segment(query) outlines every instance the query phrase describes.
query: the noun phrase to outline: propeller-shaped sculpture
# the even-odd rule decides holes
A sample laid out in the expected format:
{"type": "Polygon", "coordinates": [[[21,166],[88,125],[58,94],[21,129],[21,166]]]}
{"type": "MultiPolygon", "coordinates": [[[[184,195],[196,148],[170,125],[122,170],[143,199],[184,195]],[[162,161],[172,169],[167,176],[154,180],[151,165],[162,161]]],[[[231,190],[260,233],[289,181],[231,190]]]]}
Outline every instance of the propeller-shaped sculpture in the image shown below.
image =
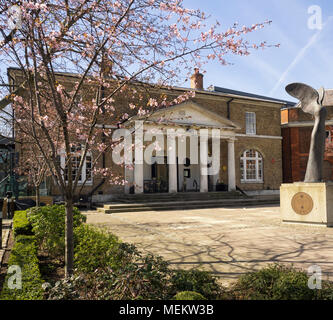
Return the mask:
{"type": "Polygon", "coordinates": [[[298,105],[304,112],[309,113],[314,116],[315,121],[311,137],[311,141],[306,173],[304,182],[322,182],[322,172],[325,147],[326,134],[325,123],[327,112],[326,108],[322,106],[325,92],[324,88],[319,89],[318,91],[305,84],[299,83],[293,83],[286,86],[286,91],[292,96],[299,99],[300,101],[298,105]]]}

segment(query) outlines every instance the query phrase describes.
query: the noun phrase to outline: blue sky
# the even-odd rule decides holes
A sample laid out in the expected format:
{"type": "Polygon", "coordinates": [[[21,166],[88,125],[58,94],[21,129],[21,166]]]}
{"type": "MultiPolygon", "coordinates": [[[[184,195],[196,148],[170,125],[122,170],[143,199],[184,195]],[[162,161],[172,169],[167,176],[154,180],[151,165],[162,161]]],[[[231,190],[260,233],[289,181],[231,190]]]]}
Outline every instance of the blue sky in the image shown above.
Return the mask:
{"type": "Polygon", "coordinates": [[[219,86],[294,101],[296,101],[285,92],[285,86],[292,82],[304,82],[316,88],[323,86],[327,88],[333,88],[333,1],[299,0],[234,0],[230,1],[222,0],[184,0],[185,6],[191,8],[199,8],[212,16],[212,21],[219,20],[224,30],[231,26],[236,21],[242,26],[264,21],[268,19],[273,21],[271,25],[246,36],[250,41],[258,42],[265,41],[272,44],[281,44],[281,48],[273,48],[254,50],[250,56],[243,57],[230,55],[226,58],[232,65],[222,66],[217,62],[212,62],[205,66],[206,73],[204,80],[204,87],[211,85],[219,86]],[[313,5],[319,5],[322,11],[322,18],[324,26],[321,31],[308,29],[308,19],[312,16],[308,12],[308,8],[313,5]]]}

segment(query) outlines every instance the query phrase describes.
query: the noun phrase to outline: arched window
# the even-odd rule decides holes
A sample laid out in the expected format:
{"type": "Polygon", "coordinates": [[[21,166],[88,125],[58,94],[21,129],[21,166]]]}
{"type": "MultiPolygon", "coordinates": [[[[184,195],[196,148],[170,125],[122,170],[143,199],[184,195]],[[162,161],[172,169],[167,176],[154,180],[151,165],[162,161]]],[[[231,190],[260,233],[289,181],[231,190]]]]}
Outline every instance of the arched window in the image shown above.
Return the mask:
{"type": "Polygon", "coordinates": [[[263,182],[263,160],[262,156],[258,151],[254,150],[245,150],[240,159],[241,181],[242,182],[259,183],[263,182]]]}

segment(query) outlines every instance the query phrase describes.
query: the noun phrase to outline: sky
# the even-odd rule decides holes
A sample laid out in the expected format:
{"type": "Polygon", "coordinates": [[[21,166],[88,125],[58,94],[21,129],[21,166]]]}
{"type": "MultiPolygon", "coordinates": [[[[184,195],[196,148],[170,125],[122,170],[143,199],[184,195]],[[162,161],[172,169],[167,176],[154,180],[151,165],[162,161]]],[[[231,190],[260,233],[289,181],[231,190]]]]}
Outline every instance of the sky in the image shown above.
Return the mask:
{"type": "MultiPolygon", "coordinates": [[[[333,88],[333,32],[333,1],[328,0],[207,0],[183,0],[186,8],[200,9],[210,16],[212,25],[217,19],[221,24],[221,31],[225,31],[237,21],[240,26],[250,26],[255,23],[263,22],[267,20],[272,20],[272,24],[262,29],[244,36],[248,41],[260,44],[263,40],[272,45],[280,44],[279,48],[274,47],[265,49],[253,50],[250,56],[227,55],[226,59],[231,65],[223,66],[218,61],[211,61],[205,66],[204,87],[206,88],[212,85],[292,101],[297,101],[285,92],[286,85],[292,82],[303,82],[317,89],[321,87],[333,88]],[[314,14],[308,13],[308,8],[314,5],[319,6],[322,13],[323,28],[319,30],[309,28],[308,22],[314,14]]],[[[178,85],[190,88],[189,81],[178,85]]]]}
{"type": "MultiPolygon", "coordinates": [[[[206,1],[198,0],[184,0],[184,5],[189,8],[199,8],[212,17],[212,22],[218,20],[223,30],[229,29],[236,20],[240,26],[246,25],[250,26],[255,23],[272,20],[272,24],[260,30],[245,36],[249,41],[259,43],[266,40],[268,44],[281,44],[280,48],[267,48],[263,50],[252,50],[250,56],[240,56],[230,55],[225,58],[231,65],[223,66],[216,62],[211,62],[205,66],[204,87],[206,88],[211,85],[258,94],[291,101],[297,101],[285,92],[285,85],[294,82],[303,82],[315,88],[333,88],[333,1],[327,0],[250,0],[210,0],[206,1]],[[322,14],[322,30],[309,28],[309,22],[319,21],[314,18],[314,12],[308,13],[309,7],[314,5],[319,6],[322,14]]],[[[185,86],[190,86],[188,81],[185,86]]]]}

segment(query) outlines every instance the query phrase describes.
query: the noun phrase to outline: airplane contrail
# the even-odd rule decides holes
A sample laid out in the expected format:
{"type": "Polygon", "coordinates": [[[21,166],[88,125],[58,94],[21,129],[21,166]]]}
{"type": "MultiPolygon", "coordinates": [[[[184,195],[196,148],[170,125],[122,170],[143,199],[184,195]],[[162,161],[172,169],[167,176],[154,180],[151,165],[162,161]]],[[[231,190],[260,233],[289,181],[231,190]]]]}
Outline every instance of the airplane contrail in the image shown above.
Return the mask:
{"type": "Polygon", "coordinates": [[[333,19],[333,16],[330,16],[326,22],[323,25],[322,29],[320,30],[310,38],[308,42],[299,52],[294,59],[283,73],[280,78],[279,80],[269,93],[269,95],[273,95],[274,93],[280,86],[285,80],[290,72],[298,63],[304,56],[307,50],[313,46],[317,41],[320,35],[324,29],[327,24],[333,19]]]}

